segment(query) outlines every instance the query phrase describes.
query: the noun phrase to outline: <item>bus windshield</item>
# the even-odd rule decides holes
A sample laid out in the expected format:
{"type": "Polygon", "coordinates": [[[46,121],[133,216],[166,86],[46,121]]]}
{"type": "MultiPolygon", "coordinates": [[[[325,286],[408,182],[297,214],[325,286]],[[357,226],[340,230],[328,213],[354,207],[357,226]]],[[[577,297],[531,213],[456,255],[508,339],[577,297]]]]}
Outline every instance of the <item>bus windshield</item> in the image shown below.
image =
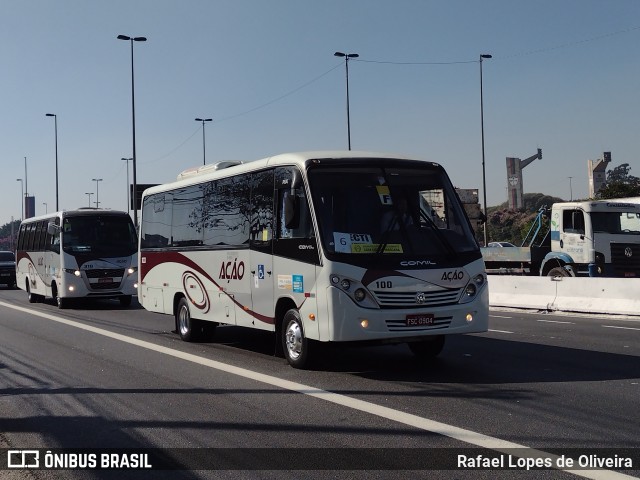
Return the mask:
{"type": "Polygon", "coordinates": [[[448,178],[440,167],[426,162],[424,167],[404,166],[387,168],[383,166],[317,166],[309,169],[309,182],[323,245],[327,255],[375,255],[381,257],[434,258],[441,257],[450,259],[461,253],[479,251],[462,207],[448,178]]]}
{"type": "Polygon", "coordinates": [[[129,216],[105,215],[69,216],[64,217],[62,228],[62,246],[64,251],[69,254],[90,253],[96,256],[111,257],[129,256],[136,252],[137,246],[137,239],[134,227],[129,216]]]}

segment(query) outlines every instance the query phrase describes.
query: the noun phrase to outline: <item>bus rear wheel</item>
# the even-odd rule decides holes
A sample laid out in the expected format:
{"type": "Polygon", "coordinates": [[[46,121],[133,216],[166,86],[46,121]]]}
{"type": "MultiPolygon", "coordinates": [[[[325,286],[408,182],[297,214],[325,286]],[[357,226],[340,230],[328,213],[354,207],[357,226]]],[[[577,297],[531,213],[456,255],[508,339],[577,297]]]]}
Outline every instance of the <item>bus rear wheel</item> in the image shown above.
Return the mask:
{"type": "Polygon", "coordinates": [[[191,317],[190,313],[189,304],[186,298],[182,297],[179,301],[176,313],[176,328],[182,340],[188,342],[196,342],[203,339],[203,335],[202,322],[191,317]]]}
{"type": "Polygon", "coordinates": [[[421,341],[408,343],[409,348],[415,356],[421,359],[432,359],[438,356],[441,352],[445,343],[445,335],[437,335],[421,341]]]}
{"type": "Polygon", "coordinates": [[[295,368],[303,369],[308,367],[311,363],[311,358],[312,342],[305,337],[301,318],[297,310],[291,309],[286,312],[283,321],[283,327],[281,331],[282,339],[282,345],[285,357],[290,365],[295,368]]]}

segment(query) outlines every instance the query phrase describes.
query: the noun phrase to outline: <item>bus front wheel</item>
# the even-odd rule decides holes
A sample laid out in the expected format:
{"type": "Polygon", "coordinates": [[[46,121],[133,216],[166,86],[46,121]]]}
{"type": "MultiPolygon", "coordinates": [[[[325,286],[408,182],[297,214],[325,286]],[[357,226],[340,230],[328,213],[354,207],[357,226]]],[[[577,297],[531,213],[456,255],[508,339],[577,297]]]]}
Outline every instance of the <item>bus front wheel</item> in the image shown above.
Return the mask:
{"type": "Polygon", "coordinates": [[[431,359],[437,357],[441,352],[445,343],[445,335],[438,335],[421,341],[408,343],[409,348],[415,356],[421,359],[431,359]]]}
{"type": "Polygon", "coordinates": [[[37,303],[39,300],[39,296],[33,293],[32,292],[29,284],[29,280],[27,278],[26,283],[26,289],[28,296],[28,302],[31,303],[37,303]]]}
{"type": "Polygon", "coordinates": [[[292,309],[285,314],[283,321],[283,327],[281,331],[282,337],[282,343],[284,354],[288,362],[292,367],[302,369],[310,365],[312,342],[305,337],[301,319],[298,310],[292,309]]]}
{"type": "Polygon", "coordinates": [[[58,308],[61,309],[65,309],[68,305],[68,299],[61,297],[57,289],[56,283],[52,284],[52,295],[55,301],[58,308]]]}
{"type": "Polygon", "coordinates": [[[120,296],[119,298],[119,302],[122,307],[128,307],[131,305],[132,301],[132,296],[130,295],[126,295],[124,296],[120,296]]]}

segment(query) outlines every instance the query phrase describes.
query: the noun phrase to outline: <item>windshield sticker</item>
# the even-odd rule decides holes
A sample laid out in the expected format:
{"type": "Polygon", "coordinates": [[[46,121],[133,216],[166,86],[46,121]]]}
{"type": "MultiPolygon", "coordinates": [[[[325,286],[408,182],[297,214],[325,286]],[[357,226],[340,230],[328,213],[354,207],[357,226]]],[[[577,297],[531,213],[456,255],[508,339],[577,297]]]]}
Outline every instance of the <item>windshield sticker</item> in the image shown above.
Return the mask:
{"type": "MultiPolygon", "coordinates": [[[[377,253],[380,246],[379,244],[352,244],[351,253],[377,253]]],[[[401,244],[386,244],[384,248],[383,253],[403,253],[403,249],[401,244]]]]}
{"type": "Polygon", "coordinates": [[[372,244],[372,239],[371,235],[365,234],[354,234],[339,232],[334,232],[335,251],[342,253],[352,253],[352,245],[357,244],[372,244]]]}
{"type": "Polygon", "coordinates": [[[392,205],[392,199],[391,199],[389,187],[386,185],[379,185],[375,187],[377,191],[382,205],[392,205]]]}

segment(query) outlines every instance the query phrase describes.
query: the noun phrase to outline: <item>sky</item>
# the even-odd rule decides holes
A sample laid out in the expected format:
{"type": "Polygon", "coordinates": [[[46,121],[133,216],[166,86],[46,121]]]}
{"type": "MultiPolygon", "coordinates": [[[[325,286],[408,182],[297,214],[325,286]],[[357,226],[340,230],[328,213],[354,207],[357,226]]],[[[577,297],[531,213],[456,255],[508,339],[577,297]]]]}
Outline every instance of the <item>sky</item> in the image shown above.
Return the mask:
{"type": "Polygon", "coordinates": [[[493,55],[481,64],[487,203],[489,207],[506,201],[506,157],[528,158],[541,148],[544,156],[524,169],[524,191],[575,199],[588,197],[588,159],[599,160],[605,151],[612,151],[611,168],[628,162],[631,174],[640,177],[640,0],[173,0],[0,0],[0,192],[0,225],[21,217],[23,187],[35,197],[36,215],[56,210],[55,123],[57,119],[59,209],[72,209],[100,202],[100,207],[127,210],[127,165],[131,183],[133,163],[120,160],[132,156],[131,43],[115,38],[120,34],[148,39],[134,44],[137,184],[171,183],[182,170],[203,164],[203,125],[194,118],[213,118],[204,126],[206,163],[227,160],[254,160],[285,152],[347,149],[346,80],[345,61],[333,52],[357,53],[360,57],[349,61],[349,103],[352,150],[398,153],[443,164],[455,187],[482,189],[482,147],[479,54],[493,55]]]}

